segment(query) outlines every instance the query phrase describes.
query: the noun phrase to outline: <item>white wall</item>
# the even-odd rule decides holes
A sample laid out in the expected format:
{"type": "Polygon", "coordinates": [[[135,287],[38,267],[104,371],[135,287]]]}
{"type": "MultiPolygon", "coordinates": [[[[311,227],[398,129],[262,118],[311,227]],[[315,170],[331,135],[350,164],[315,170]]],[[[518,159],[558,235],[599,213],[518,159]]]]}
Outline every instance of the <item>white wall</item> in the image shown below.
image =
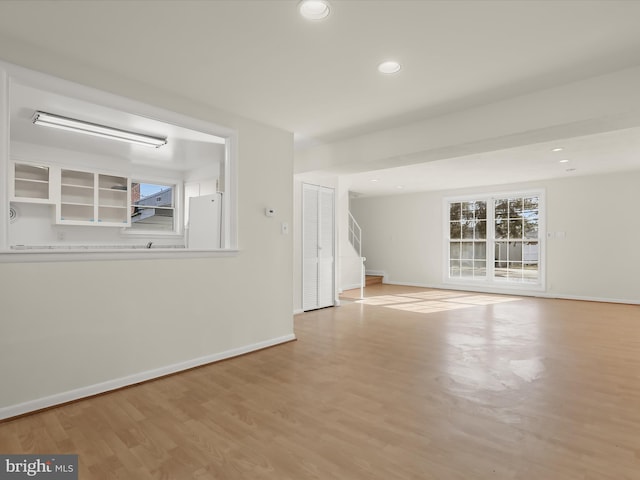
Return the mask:
{"type": "Polygon", "coordinates": [[[356,199],[352,201],[352,212],[363,228],[364,248],[368,270],[385,271],[390,283],[447,288],[443,283],[443,199],[447,196],[541,188],[546,189],[546,232],[565,232],[565,239],[555,238],[546,240],[546,294],[552,296],[640,303],[640,290],[637,285],[640,267],[640,222],[636,221],[638,204],[637,194],[640,183],[640,170],[606,175],[575,177],[513,185],[502,185],[495,187],[356,199]]]}
{"type": "Polygon", "coordinates": [[[173,366],[241,351],[293,338],[292,303],[292,235],[280,234],[280,221],[292,222],[292,134],[251,121],[121,78],[113,78],[106,72],[100,72],[27,48],[16,51],[12,60],[33,67],[162,108],[238,130],[238,233],[239,255],[213,258],[21,263],[0,263],[0,418],[17,414],[90,391],[93,385],[115,385],[120,380],[150,373],[160,373],[173,366]],[[278,210],[277,218],[265,218],[263,211],[267,205],[278,210]]]}

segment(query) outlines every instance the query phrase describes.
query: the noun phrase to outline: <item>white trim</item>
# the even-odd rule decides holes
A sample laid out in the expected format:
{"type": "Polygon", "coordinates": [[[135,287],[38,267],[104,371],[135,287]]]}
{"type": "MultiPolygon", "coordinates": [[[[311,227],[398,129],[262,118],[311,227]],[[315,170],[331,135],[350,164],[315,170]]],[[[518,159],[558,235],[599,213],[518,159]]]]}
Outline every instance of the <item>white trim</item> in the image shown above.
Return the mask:
{"type": "Polygon", "coordinates": [[[139,373],[95,384],[21,403],[0,408],[0,420],[9,418],[91,396],[107,392],[182,371],[227,359],[291,341],[296,340],[294,333],[214,354],[209,355],[151,370],[144,371],[139,373]]]}
{"type": "Polygon", "coordinates": [[[232,249],[210,250],[200,250],[169,248],[133,249],[102,250],[87,248],[85,249],[76,249],[22,250],[0,251],[0,263],[41,262],[84,261],[115,260],[165,259],[175,259],[225,257],[237,256],[241,250],[232,249]]]}
{"type": "Polygon", "coordinates": [[[488,287],[482,288],[472,285],[454,285],[448,284],[438,285],[413,282],[408,282],[386,281],[385,283],[392,285],[415,287],[443,290],[465,291],[467,292],[497,294],[517,296],[521,296],[536,297],[540,298],[597,302],[606,303],[614,303],[636,305],[640,305],[640,300],[634,299],[620,299],[600,297],[582,296],[568,295],[564,294],[539,292],[534,290],[523,290],[499,288],[492,288],[488,287]]]}
{"type": "Polygon", "coordinates": [[[9,169],[9,121],[10,117],[9,98],[8,92],[9,78],[7,72],[2,69],[2,64],[0,64],[0,125],[5,125],[5,127],[0,127],[0,172],[2,173],[0,183],[0,216],[0,250],[6,248],[8,244],[8,225],[9,221],[8,216],[8,212],[10,205],[8,187],[6,179],[9,169]]]}
{"type": "Polygon", "coordinates": [[[343,293],[346,290],[360,289],[360,285],[358,282],[357,284],[353,284],[342,286],[340,290],[339,289],[339,293],[343,293]]]}
{"type": "Polygon", "coordinates": [[[340,302],[338,288],[339,281],[338,280],[339,269],[338,260],[338,235],[336,190],[335,188],[308,182],[301,182],[301,215],[300,219],[301,231],[301,271],[302,275],[301,280],[301,303],[303,311],[310,311],[316,308],[323,308],[331,306],[339,306],[340,302]],[[331,191],[333,196],[333,208],[332,212],[333,234],[333,257],[332,268],[333,272],[332,277],[333,304],[321,307],[316,307],[309,310],[304,310],[304,294],[305,286],[304,282],[305,276],[305,259],[304,255],[305,251],[305,236],[304,232],[305,220],[305,187],[312,187],[318,190],[322,189],[331,191]]]}
{"type": "Polygon", "coordinates": [[[412,282],[405,282],[389,281],[384,283],[395,285],[427,288],[445,290],[465,291],[472,292],[497,294],[516,295],[542,297],[544,292],[540,292],[533,289],[519,289],[517,285],[512,286],[510,285],[505,288],[496,287],[486,284],[453,284],[449,283],[437,284],[428,284],[412,282]]]}
{"type": "Polygon", "coordinates": [[[559,294],[552,294],[544,293],[537,296],[544,298],[553,299],[571,300],[580,301],[586,301],[606,303],[628,304],[633,305],[640,305],[640,300],[620,299],[598,297],[584,296],[567,295],[559,294]]]}
{"type": "Polygon", "coordinates": [[[458,287],[462,289],[467,288],[467,289],[484,288],[491,289],[493,286],[495,290],[506,291],[512,291],[516,292],[523,291],[535,292],[535,294],[545,293],[545,287],[537,283],[528,282],[511,282],[501,279],[495,280],[492,282],[487,279],[475,279],[461,277],[463,278],[457,279],[444,278],[443,285],[453,288],[458,287]]]}
{"type": "Polygon", "coordinates": [[[386,276],[386,272],[381,270],[373,270],[365,269],[366,275],[385,276],[386,276]]]}
{"type": "Polygon", "coordinates": [[[304,310],[300,309],[294,309],[293,314],[296,315],[304,313],[304,310]]]}
{"type": "Polygon", "coordinates": [[[229,249],[239,249],[238,238],[238,185],[239,159],[238,147],[239,143],[238,134],[235,130],[231,130],[227,136],[227,141],[225,144],[224,169],[224,173],[222,197],[222,212],[223,216],[221,238],[224,246],[229,249]]]}

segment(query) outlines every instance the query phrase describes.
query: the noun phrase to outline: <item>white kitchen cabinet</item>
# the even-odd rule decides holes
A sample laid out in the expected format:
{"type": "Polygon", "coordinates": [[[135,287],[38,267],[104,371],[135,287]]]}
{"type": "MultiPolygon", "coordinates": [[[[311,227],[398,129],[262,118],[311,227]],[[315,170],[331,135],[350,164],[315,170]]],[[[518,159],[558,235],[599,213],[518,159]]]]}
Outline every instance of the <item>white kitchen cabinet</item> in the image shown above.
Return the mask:
{"type": "Polygon", "coordinates": [[[56,213],[55,220],[57,224],[72,225],[130,226],[130,179],[126,177],[62,168],[60,172],[60,197],[56,205],[56,213]]]}
{"type": "Polygon", "coordinates": [[[52,171],[50,166],[19,162],[13,162],[10,171],[10,180],[9,184],[10,194],[10,201],[15,202],[52,204],[52,200],[51,175],[52,171]]]}

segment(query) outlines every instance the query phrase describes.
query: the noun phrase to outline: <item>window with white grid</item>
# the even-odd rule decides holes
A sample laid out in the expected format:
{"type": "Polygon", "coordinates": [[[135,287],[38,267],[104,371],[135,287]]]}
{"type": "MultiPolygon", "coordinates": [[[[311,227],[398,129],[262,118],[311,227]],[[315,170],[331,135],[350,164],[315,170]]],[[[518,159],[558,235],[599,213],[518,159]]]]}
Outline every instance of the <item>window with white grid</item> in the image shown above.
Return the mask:
{"type": "Polygon", "coordinates": [[[445,278],[455,282],[480,281],[491,284],[516,284],[534,286],[542,286],[542,240],[541,236],[542,196],[540,192],[527,193],[477,196],[461,199],[445,199],[447,257],[445,278]]]}

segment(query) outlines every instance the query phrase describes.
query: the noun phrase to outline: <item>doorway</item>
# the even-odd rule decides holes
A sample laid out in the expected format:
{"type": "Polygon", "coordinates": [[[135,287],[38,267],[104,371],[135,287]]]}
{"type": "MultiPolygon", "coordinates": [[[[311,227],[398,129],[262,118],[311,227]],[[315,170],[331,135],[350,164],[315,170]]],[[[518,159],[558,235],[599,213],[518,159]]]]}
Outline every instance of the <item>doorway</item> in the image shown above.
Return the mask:
{"type": "Polygon", "coordinates": [[[333,306],[335,301],[335,213],[335,194],[334,189],[310,184],[303,183],[302,207],[303,225],[302,231],[303,273],[302,303],[304,311],[333,306]]]}

